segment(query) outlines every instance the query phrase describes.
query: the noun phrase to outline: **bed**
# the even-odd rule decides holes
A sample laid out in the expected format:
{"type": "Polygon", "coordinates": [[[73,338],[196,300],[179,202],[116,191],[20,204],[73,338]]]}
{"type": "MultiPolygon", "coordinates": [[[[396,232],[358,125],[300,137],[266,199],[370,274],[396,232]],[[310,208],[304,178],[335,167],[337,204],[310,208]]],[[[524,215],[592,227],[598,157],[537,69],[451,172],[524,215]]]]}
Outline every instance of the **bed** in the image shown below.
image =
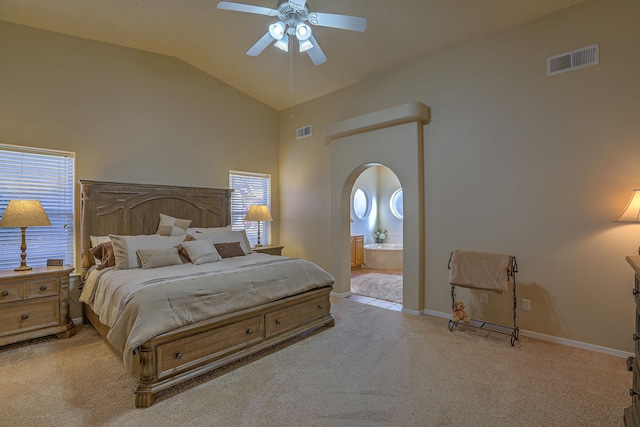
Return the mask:
{"type": "MultiPolygon", "coordinates": [[[[253,253],[243,256],[230,256],[216,262],[174,264],[153,268],[136,268],[124,269],[113,266],[97,270],[92,248],[100,236],[125,236],[129,239],[155,239],[161,216],[190,220],[190,230],[224,230],[231,222],[229,189],[220,189],[106,182],[81,180],[81,240],[84,318],[105,338],[123,359],[124,367],[136,378],[135,407],[147,407],[153,404],[159,392],[311,330],[324,326],[331,327],[335,325],[330,309],[329,297],[334,279],[318,266],[307,261],[284,257],[253,253]],[[104,290],[109,282],[116,283],[114,290],[104,290]],[[97,302],[112,301],[108,309],[97,302]],[[187,307],[192,301],[196,307],[187,307]]],[[[151,258],[145,263],[146,252],[139,250],[136,260],[146,267],[151,266],[151,258]]],[[[215,244],[222,254],[226,249],[215,244]]],[[[198,234],[196,240],[201,242],[203,235],[198,234]]],[[[243,243],[236,243],[235,249],[243,243]]]]}

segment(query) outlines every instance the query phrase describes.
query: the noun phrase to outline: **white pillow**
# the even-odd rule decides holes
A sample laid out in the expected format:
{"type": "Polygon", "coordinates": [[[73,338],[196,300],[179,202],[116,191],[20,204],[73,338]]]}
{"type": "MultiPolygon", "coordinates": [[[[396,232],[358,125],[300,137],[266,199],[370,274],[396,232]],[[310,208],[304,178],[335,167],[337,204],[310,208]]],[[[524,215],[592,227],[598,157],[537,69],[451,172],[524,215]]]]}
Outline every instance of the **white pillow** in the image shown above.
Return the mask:
{"type": "Polygon", "coordinates": [[[110,235],[114,251],[115,261],[115,268],[119,270],[134,268],[140,268],[141,264],[136,252],[139,249],[159,249],[175,247],[184,240],[184,236],[171,236],[149,235],[126,236],[110,235]]]}
{"type": "Polygon", "coordinates": [[[187,228],[186,232],[188,233],[186,234],[203,233],[209,232],[224,231],[228,231],[232,230],[232,227],[230,223],[228,226],[220,227],[198,228],[187,228]]]}
{"type": "Polygon", "coordinates": [[[176,247],[169,247],[171,248],[151,249],[139,249],[136,251],[141,263],[143,269],[155,268],[159,267],[182,264],[182,262],[180,258],[176,247]]]}
{"type": "Polygon", "coordinates": [[[195,233],[191,235],[198,240],[208,240],[213,244],[220,243],[239,242],[245,254],[250,254],[252,250],[246,234],[245,230],[234,231],[228,230],[217,230],[215,231],[209,231],[205,233],[195,233]]]}
{"type": "Polygon", "coordinates": [[[160,213],[160,221],[157,229],[156,234],[164,236],[172,236],[183,235],[187,234],[187,228],[190,224],[191,220],[182,219],[176,218],[160,213]]]}
{"type": "Polygon", "coordinates": [[[207,240],[193,240],[191,241],[183,242],[181,245],[187,252],[192,263],[197,265],[207,263],[219,261],[221,258],[211,242],[207,240]]]}

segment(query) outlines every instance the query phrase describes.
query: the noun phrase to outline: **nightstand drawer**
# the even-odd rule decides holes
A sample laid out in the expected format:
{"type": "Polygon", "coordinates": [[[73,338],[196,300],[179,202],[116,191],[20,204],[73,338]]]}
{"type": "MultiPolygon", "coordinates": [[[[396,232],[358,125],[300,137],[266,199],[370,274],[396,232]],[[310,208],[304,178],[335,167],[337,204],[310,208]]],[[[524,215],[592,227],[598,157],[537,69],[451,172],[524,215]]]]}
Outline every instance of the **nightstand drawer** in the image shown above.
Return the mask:
{"type": "Polygon", "coordinates": [[[22,300],[22,284],[18,283],[0,286],[0,304],[13,302],[22,300]]]}
{"type": "Polygon", "coordinates": [[[59,281],[57,277],[56,277],[45,280],[41,280],[26,282],[27,288],[27,299],[39,298],[49,296],[54,296],[59,294],[59,281]]]}
{"type": "Polygon", "coordinates": [[[50,298],[41,300],[18,304],[11,306],[5,306],[0,313],[0,335],[20,331],[48,326],[54,326],[59,324],[59,303],[58,298],[50,298]]]}

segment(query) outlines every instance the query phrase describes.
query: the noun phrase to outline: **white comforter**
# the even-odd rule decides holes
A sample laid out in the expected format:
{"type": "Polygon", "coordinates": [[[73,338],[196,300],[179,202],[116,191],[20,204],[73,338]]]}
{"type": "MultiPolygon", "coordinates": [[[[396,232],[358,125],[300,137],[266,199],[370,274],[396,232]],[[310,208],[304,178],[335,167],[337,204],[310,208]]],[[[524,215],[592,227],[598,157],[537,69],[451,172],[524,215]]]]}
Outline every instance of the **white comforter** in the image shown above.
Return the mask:
{"type": "Polygon", "coordinates": [[[134,349],[144,342],[158,335],[185,325],[240,310],[253,307],[313,289],[333,285],[333,277],[317,265],[305,260],[254,253],[243,257],[228,258],[218,262],[199,265],[187,264],[148,269],[116,270],[112,268],[93,271],[87,279],[79,301],[88,304],[99,317],[101,322],[111,328],[107,338],[114,347],[122,351],[125,366],[131,371],[131,356],[134,349]]]}

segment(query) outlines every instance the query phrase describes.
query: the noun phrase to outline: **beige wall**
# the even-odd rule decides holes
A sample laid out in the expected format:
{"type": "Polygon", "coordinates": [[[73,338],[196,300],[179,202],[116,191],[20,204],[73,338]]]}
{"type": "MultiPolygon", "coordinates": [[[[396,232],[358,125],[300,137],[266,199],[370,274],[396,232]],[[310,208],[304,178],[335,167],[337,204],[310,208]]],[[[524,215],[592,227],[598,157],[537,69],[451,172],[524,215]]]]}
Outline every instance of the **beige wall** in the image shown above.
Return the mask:
{"type": "Polygon", "coordinates": [[[84,179],[228,188],[229,169],[272,174],[273,186],[273,238],[277,243],[279,232],[278,112],[177,59],[169,57],[0,22],[0,143],[57,149],[76,153],[76,178],[84,179]]]}
{"type": "MultiPolygon", "coordinates": [[[[596,0],[499,34],[452,49],[435,56],[369,78],[355,86],[295,107],[293,120],[289,110],[280,114],[280,164],[282,225],[280,239],[290,255],[306,257],[327,268],[333,250],[322,232],[331,227],[330,196],[332,173],[329,166],[331,146],[323,140],[323,127],[341,120],[409,102],[421,102],[432,107],[432,122],[424,127],[425,155],[425,306],[428,311],[449,312],[449,295],[447,262],[450,251],[457,248],[511,253],[519,258],[518,297],[531,299],[531,312],[518,312],[521,329],[630,352],[635,309],[630,293],[633,275],[623,257],[635,254],[640,240],[640,225],[613,223],[624,207],[633,188],[639,187],[640,141],[640,58],[635,53],[640,45],[640,2],[633,0],[596,0]],[[549,77],[545,75],[545,57],[594,44],[600,43],[600,65],[549,77]],[[314,136],[295,141],[295,128],[313,123],[314,136]]],[[[510,309],[508,297],[491,294],[483,315],[498,316],[497,312],[510,309]]],[[[362,163],[369,161],[366,149],[362,154],[362,163]]]]}

